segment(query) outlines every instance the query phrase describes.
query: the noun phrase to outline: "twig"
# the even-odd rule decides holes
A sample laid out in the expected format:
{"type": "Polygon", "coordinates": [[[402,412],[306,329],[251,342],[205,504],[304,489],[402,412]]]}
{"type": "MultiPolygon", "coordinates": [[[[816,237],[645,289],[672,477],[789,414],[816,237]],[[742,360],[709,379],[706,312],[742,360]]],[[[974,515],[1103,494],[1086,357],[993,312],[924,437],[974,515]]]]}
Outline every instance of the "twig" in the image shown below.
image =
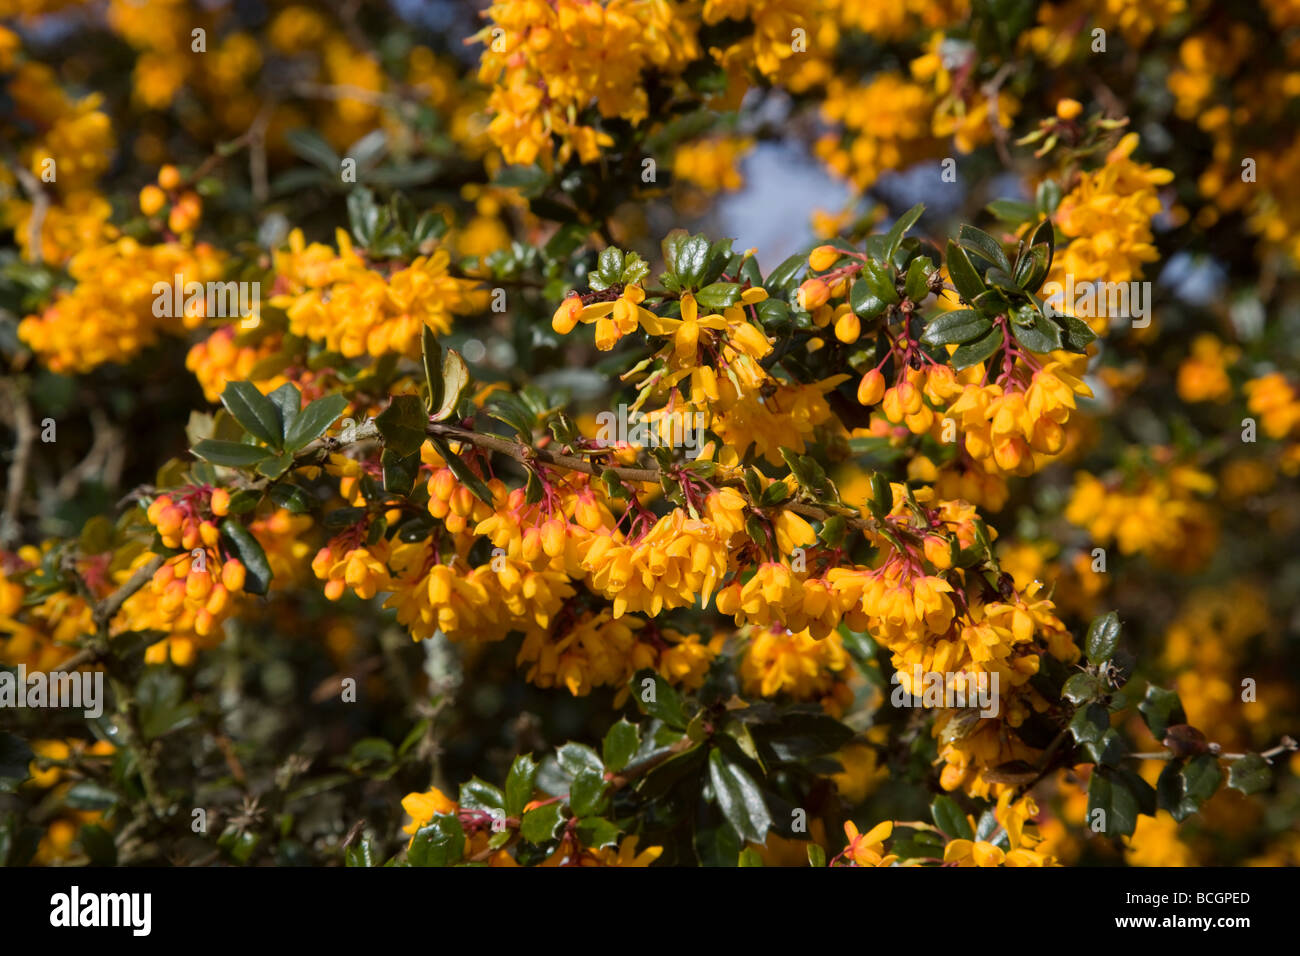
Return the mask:
{"type": "Polygon", "coordinates": [[[42,234],[43,226],[50,204],[48,196],[43,189],[39,180],[20,163],[14,163],[10,166],[32,200],[32,210],[28,228],[30,261],[37,263],[43,262],[42,234]]]}
{"type": "Polygon", "coordinates": [[[31,420],[31,406],[17,381],[11,380],[5,384],[12,406],[16,440],[13,462],[9,470],[4,510],[0,518],[0,543],[7,547],[19,540],[21,530],[18,516],[22,491],[25,484],[31,457],[31,451],[36,435],[36,429],[31,420]]]}

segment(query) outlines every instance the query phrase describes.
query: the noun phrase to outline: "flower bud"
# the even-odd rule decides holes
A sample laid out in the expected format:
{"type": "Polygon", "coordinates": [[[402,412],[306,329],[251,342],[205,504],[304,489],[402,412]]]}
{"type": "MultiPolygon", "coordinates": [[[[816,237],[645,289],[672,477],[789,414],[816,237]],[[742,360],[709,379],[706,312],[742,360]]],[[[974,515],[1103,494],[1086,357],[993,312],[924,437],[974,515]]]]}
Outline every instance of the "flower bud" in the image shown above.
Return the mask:
{"type": "Polygon", "coordinates": [[[818,278],[812,278],[805,281],[800,287],[798,293],[799,306],[806,311],[811,311],[825,304],[830,299],[830,289],[826,282],[818,278]]]}
{"type": "Polygon", "coordinates": [[[837,248],[829,244],[819,246],[812,251],[809,257],[809,266],[815,271],[822,272],[831,268],[844,253],[837,248]]]}

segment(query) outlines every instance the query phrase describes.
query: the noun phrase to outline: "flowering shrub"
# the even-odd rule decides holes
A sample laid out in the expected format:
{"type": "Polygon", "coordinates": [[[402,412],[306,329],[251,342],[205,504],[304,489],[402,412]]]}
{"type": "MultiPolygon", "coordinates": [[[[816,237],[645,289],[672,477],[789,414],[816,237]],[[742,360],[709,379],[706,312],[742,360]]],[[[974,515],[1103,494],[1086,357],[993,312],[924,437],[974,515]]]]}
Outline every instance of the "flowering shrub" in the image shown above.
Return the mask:
{"type": "Polygon", "coordinates": [[[8,863],[996,866],[1300,863],[1296,615],[1300,383],[1295,332],[1300,224],[1292,108],[1300,97],[1300,20],[1285,3],[914,0],[892,6],[821,0],[496,0],[472,22],[463,5],[106,3],[1,2],[0,330],[6,475],[0,546],[0,861],[8,863]],[[804,224],[763,207],[779,193],[799,204],[804,224]]]}

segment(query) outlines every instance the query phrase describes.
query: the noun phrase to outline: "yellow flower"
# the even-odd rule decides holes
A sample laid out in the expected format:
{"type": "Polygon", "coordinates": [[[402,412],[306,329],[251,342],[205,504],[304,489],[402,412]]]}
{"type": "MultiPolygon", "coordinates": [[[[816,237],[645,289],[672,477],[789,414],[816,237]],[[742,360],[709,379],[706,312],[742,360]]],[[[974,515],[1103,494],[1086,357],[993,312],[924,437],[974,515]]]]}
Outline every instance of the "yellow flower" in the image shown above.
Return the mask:
{"type": "Polygon", "coordinates": [[[892,834],[893,823],[889,821],[882,822],[874,827],[865,834],[860,834],[855,824],[851,821],[845,821],[844,829],[848,844],[844,852],[853,865],[875,867],[890,866],[898,859],[896,855],[884,855],[884,843],[892,834]]]}

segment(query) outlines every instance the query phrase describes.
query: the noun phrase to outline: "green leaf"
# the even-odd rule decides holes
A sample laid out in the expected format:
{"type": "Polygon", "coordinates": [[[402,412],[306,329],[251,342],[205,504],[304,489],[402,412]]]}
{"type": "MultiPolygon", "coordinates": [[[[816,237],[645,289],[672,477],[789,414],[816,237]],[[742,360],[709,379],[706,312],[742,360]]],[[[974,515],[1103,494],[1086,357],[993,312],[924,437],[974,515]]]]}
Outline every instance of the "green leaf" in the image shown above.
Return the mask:
{"type": "Polygon", "coordinates": [[[731,282],[715,282],[701,289],[694,296],[701,306],[710,309],[723,309],[734,305],[740,301],[741,286],[737,283],[731,282]]]}
{"type": "Polygon", "coordinates": [[[905,293],[908,299],[915,303],[921,303],[929,296],[929,280],[934,270],[928,259],[923,256],[918,256],[909,263],[905,279],[905,293]]]}
{"type": "Polygon", "coordinates": [[[493,178],[493,183],[500,186],[519,189],[526,198],[533,198],[540,195],[545,188],[549,177],[537,163],[527,165],[513,165],[501,167],[493,178]]]}
{"type": "Polygon", "coordinates": [[[1049,218],[1038,224],[1029,236],[1029,244],[1031,249],[1037,247],[1045,247],[1047,254],[1047,265],[1049,272],[1054,256],[1054,247],[1055,241],[1054,228],[1049,218]]]}
{"type": "Polygon", "coordinates": [[[946,251],[946,261],[950,277],[959,295],[968,303],[973,304],[976,298],[986,291],[985,284],[967,256],[966,252],[953,241],[949,240],[946,251]]]}
{"type": "Polygon", "coordinates": [[[235,442],[210,439],[203,439],[193,447],[192,452],[199,457],[216,465],[227,467],[244,468],[251,467],[272,455],[263,447],[235,442]]]}
{"type": "Polygon", "coordinates": [[[455,349],[448,349],[443,358],[441,373],[442,383],[442,390],[441,402],[434,409],[431,417],[433,421],[443,421],[453,416],[465,391],[469,387],[471,379],[468,368],[461,355],[455,349]]]}
{"type": "Polygon", "coordinates": [[[931,815],[936,825],[950,839],[959,839],[974,840],[974,835],[967,817],[953,798],[943,795],[935,797],[931,805],[931,815]]]}
{"type": "Polygon", "coordinates": [[[1166,730],[1172,725],[1180,725],[1188,722],[1178,693],[1150,684],[1143,699],[1138,705],[1138,709],[1155,739],[1159,741],[1164,739],[1166,730]]]}
{"type": "Polygon", "coordinates": [[[287,429],[285,436],[285,449],[291,451],[298,451],[321,436],[342,414],[348,403],[347,397],[340,394],[331,394],[311,402],[301,411],[287,429]]]}
{"type": "Polygon", "coordinates": [[[1108,727],[1097,740],[1085,744],[1083,749],[1092,761],[1099,765],[1117,767],[1130,751],[1128,746],[1123,737],[1114,730],[1108,727]]]}
{"type": "Polygon", "coordinates": [[[610,846],[617,846],[620,841],[621,831],[616,825],[605,819],[598,817],[588,817],[581,820],[576,828],[581,844],[586,847],[599,848],[610,846]]]}
{"type": "Polygon", "coordinates": [[[29,777],[29,766],[35,754],[24,740],[11,733],[0,732],[0,792],[12,792],[29,777]]]}
{"type": "Polygon", "coordinates": [[[272,578],[272,571],[262,546],[246,527],[235,518],[227,516],[220,524],[221,534],[229,550],[239,559],[246,568],[245,591],[252,594],[265,595],[268,591],[272,578]]]}
{"type": "Polygon", "coordinates": [[[640,738],[638,727],[621,717],[605,735],[602,746],[603,763],[609,771],[617,773],[626,767],[639,748],[640,738]]]}
{"type": "Polygon", "coordinates": [[[927,325],[919,340],[924,344],[938,347],[949,344],[962,344],[972,342],[978,338],[987,335],[992,328],[992,321],[974,310],[961,309],[940,314],[927,325]]]}
{"type": "MultiPolygon", "coordinates": [[[[781,760],[795,761],[834,752],[853,738],[853,730],[827,714],[796,712],[786,713],[768,738],[767,743],[781,760]]],[[[767,734],[768,728],[760,728],[760,735],[767,734]]]]}
{"type": "Polygon", "coordinates": [[[861,274],[862,281],[866,283],[867,289],[873,297],[887,304],[893,304],[899,302],[894,270],[889,266],[870,259],[863,263],[861,274]]]}
{"type": "Polygon", "coordinates": [[[826,854],[824,849],[818,844],[810,842],[806,848],[807,857],[809,862],[809,866],[815,868],[824,868],[827,864],[826,854]]]}
{"type": "Polygon", "coordinates": [[[154,740],[191,724],[197,719],[199,709],[197,703],[183,700],[184,682],[179,674],[164,667],[149,667],[136,685],[136,698],[140,713],[140,729],[146,740],[154,740]]]}
{"type": "Polygon", "coordinates": [[[1086,323],[1075,317],[1069,315],[1060,317],[1066,326],[1063,337],[1065,346],[1072,351],[1079,353],[1085,352],[1087,346],[1096,339],[1096,335],[1086,323]]]}
{"type": "Polygon", "coordinates": [[[386,446],[402,457],[419,451],[425,439],[428,418],[420,399],[413,395],[395,395],[388,406],[374,421],[386,446]]]}
{"type": "Polygon", "coordinates": [[[239,424],[249,433],[277,451],[282,449],[283,425],[279,409],[250,382],[230,381],[226,386],[221,396],[222,403],[239,424]]]}
{"type": "Polygon", "coordinates": [[[1228,786],[1248,795],[1268,790],[1272,783],[1273,775],[1270,767],[1266,760],[1258,754],[1252,753],[1231,762],[1229,769],[1228,786]]]}
{"type": "Polygon", "coordinates": [[[531,843],[538,844],[547,842],[554,838],[564,820],[560,803],[557,801],[529,811],[522,816],[520,831],[523,838],[531,843]]]}
{"type": "Polygon", "coordinates": [[[992,318],[1011,312],[1011,304],[1007,297],[1002,292],[995,288],[989,288],[974,299],[972,303],[980,312],[992,318]]]}
{"type": "Polygon", "coordinates": [[[72,785],[64,795],[64,801],[68,807],[78,810],[93,811],[102,811],[110,809],[118,802],[118,795],[105,787],[91,780],[80,780],[72,785]]]}
{"type": "Polygon", "coordinates": [[[1108,711],[1103,705],[1096,703],[1091,703],[1076,710],[1069,726],[1070,730],[1075,740],[1080,744],[1093,743],[1099,741],[1110,727],[1108,711]]]}
{"type": "Polygon", "coordinates": [[[1209,754],[1202,754],[1191,759],[1181,771],[1182,787],[1182,800],[1180,808],[1187,815],[1197,812],[1204,803],[1212,797],[1218,788],[1223,776],[1216,756],[1209,754]]]}
{"type": "Polygon", "coordinates": [[[285,142],[293,153],[319,167],[335,178],[341,173],[341,159],[318,132],[308,128],[298,128],[287,131],[284,135],[285,142]]]}
{"type": "Polygon", "coordinates": [[[1168,811],[1178,823],[1190,815],[1182,811],[1182,791],[1183,783],[1181,775],[1183,764],[1181,760],[1174,759],[1167,761],[1158,778],[1156,787],[1158,808],[1168,811]]]}
{"type": "Polygon", "coordinates": [[[344,858],[346,867],[375,867],[373,848],[369,839],[363,837],[346,848],[344,858]]]}
{"type": "Polygon", "coordinates": [[[918,203],[900,216],[893,225],[885,237],[886,258],[891,260],[905,234],[919,219],[923,213],[925,208],[924,204],[918,203]]]}
{"type": "Polygon", "coordinates": [[[1137,797],[1122,779],[1113,778],[1110,771],[1097,768],[1089,781],[1087,815],[1086,819],[1090,827],[1096,818],[1094,812],[1100,809],[1104,814],[1104,824],[1101,831],[1110,836],[1127,836],[1133,833],[1140,810],[1137,797]]]}
{"type": "Polygon", "coordinates": [[[460,785],[458,803],[462,808],[487,811],[504,809],[506,801],[505,795],[500,789],[474,776],[474,778],[460,785]]]}
{"type": "Polygon", "coordinates": [[[986,260],[990,265],[997,266],[1005,273],[1011,274],[1011,265],[1000,242],[986,232],[972,226],[963,224],[958,230],[958,245],[986,260]]]}
{"type": "Polygon", "coordinates": [[[519,755],[514,760],[505,784],[505,808],[508,816],[519,817],[527,803],[531,800],[538,767],[530,755],[519,755]]]}
{"type": "Polygon", "coordinates": [[[391,448],[384,448],[380,458],[383,471],[383,486],[385,491],[395,494],[406,496],[410,494],[419,471],[421,460],[418,451],[408,456],[399,456],[391,448]]]}
{"type": "MultiPolygon", "coordinates": [[[[286,382],[271,392],[267,397],[278,410],[282,429],[282,437],[287,437],[291,430],[293,424],[302,409],[301,392],[292,382],[286,382]]],[[[289,448],[286,443],[284,447],[289,448]]]]}
{"type": "Polygon", "coordinates": [[[741,838],[749,842],[765,844],[766,835],[772,824],[770,814],[757,785],[742,767],[726,758],[721,750],[715,748],[710,751],[708,760],[710,780],[719,809],[741,838]]]}
{"type": "Polygon", "coordinates": [[[703,284],[710,268],[711,244],[705,235],[692,236],[679,228],[670,232],[662,241],[662,250],[667,274],[681,290],[694,289],[703,284]]]}
{"type": "Polygon", "coordinates": [[[417,831],[407,854],[407,860],[414,867],[439,867],[452,866],[462,861],[465,843],[464,830],[457,816],[450,814],[439,814],[417,831]]]}
{"type": "Polygon", "coordinates": [[[1015,283],[1020,288],[1031,292],[1039,289],[1048,274],[1049,264],[1049,251],[1045,245],[1037,245],[1029,248],[1016,265],[1014,276],[1015,283]]]}
{"type": "Polygon", "coordinates": [[[856,314],[865,319],[873,318],[883,313],[887,307],[887,303],[872,292],[869,283],[863,278],[858,278],[852,285],[850,291],[850,304],[856,314]]]}
{"type": "Polygon", "coordinates": [[[1076,704],[1094,701],[1102,696],[1102,689],[1096,677],[1092,674],[1080,672],[1073,675],[1065,682],[1062,692],[1064,698],[1076,704]]]}
{"type": "Polygon", "coordinates": [[[1044,180],[1040,183],[1036,193],[1036,205],[1039,212],[1048,217],[1057,209],[1063,195],[1060,185],[1054,180],[1049,178],[1044,180]]]}
{"type": "Polygon", "coordinates": [[[483,481],[464,461],[460,456],[453,452],[445,441],[439,437],[433,436],[430,440],[435,449],[448,465],[458,480],[469,488],[472,493],[481,501],[489,505],[493,505],[493,499],[492,492],[483,481]]]}
{"type": "Polygon", "coordinates": [[[1110,659],[1117,648],[1121,627],[1117,612],[1112,611],[1093,620],[1087,633],[1086,642],[1087,659],[1093,664],[1100,664],[1110,659]]]}
{"type": "Polygon", "coordinates": [[[1036,217],[1036,208],[1031,204],[1013,200],[996,200],[985,206],[986,210],[999,219],[1006,222],[1017,225],[1036,217]]]}
{"type": "Polygon", "coordinates": [[[559,748],[556,753],[558,763],[565,773],[571,777],[585,771],[603,774],[604,768],[600,758],[592,748],[579,743],[569,742],[559,748]]]}
{"type": "Polygon", "coordinates": [[[444,393],[442,373],[441,348],[429,325],[422,325],[421,331],[422,363],[426,378],[427,398],[426,409],[431,415],[434,409],[441,407],[444,393]]]}
{"type": "Polygon", "coordinates": [[[287,451],[281,454],[268,457],[259,462],[256,467],[257,473],[272,479],[277,479],[291,467],[294,461],[294,454],[287,451]]]}
{"type": "Polygon", "coordinates": [[[793,287],[795,278],[807,261],[807,252],[790,256],[769,273],[763,284],[764,288],[770,293],[775,296],[793,287]]]}
{"type": "Polygon", "coordinates": [[[607,803],[606,796],[607,785],[601,773],[590,770],[583,770],[574,776],[570,790],[569,801],[573,814],[578,817],[596,816],[602,813],[607,803]]]}
{"type": "Polygon", "coordinates": [[[955,370],[959,371],[989,359],[1003,345],[1003,333],[1001,329],[996,327],[992,327],[985,335],[969,343],[962,345],[955,350],[950,360],[955,370]]]}
{"type": "Polygon", "coordinates": [[[526,443],[532,443],[535,423],[535,416],[520,399],[512,395],[500,395],[485,406],[484,411],[490,416],[508,425],[526,443]]]}
{"type": "Polygon", "coordinates": [[[1027,349],[1035,353],[1046,354],[1061,348],[1063,344],[1060,328],[1053,322],[1040,314],[1036,314],[1031,325],[1025,326],[1015,324],[1013,328],[1016,339],[1027,349]]]}

